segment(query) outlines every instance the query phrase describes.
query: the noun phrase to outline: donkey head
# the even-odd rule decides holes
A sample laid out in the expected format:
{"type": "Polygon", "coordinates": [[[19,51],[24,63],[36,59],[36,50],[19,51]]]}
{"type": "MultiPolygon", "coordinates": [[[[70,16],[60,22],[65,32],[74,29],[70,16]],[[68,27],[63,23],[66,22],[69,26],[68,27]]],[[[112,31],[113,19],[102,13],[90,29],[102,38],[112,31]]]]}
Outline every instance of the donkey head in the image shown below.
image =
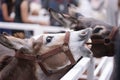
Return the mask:
{"type": "Polygon", "coordinates": [[[32,46],[32,39],[22,39],[11,36],[6,35],[2,34],[0,36],[0,44],[1,44],[6,47],[14,50],[19,50],[23,51],[25,53],[33,53],[33,50],[31,46],[32,46]],[[22,49],[23,50],[21,50],[21,49],[22,49]]]}
{"type": "Polygon", "coordinates": [[[56,12],[55,10],[51,9],[49,11],[50,13],[53,17],[54,18],[66,28],[69,28],[75,30],[75,31],[87,28],[89,28],[89,27],[93,29],[93,35],[96,34],[94,35],[99,35],[103,37],[107,36],[110,32],[112,27],[112,26],[102,21],[91,18],[87,18],[82,15],[83,14],[78,13],[76,13],[80,15],[78,16],[77,17],[72,15],[72,17],[70,13],[70,15],[68,15],[56,12]]]}
{"type": "MultiPolygon", "coordinates": [[[[70,61],[68,57],[65,53],[64,50],[67,49],[63,46],[65,41],[66,35],[68,33],[59,33],[57,34],[42,34],[38,36],[33,36],[35,37],[25,40],[26,39],[21,39],[10,36],[2,35],[0,35],[0,43],[5,46],[9,48],[17,50],[22,51],[22,53],[33,53],[33,55],[38,56],[42,56],[40,55],[46,54],[50,51],[54,49],[58,47],[58,48],[60,47],[61,48],[62,46],[63,52],[62,50],[59,52],[56,51],[58,53],[49,57],[45,58],[45,60],[43,60],[43,63],[48,70],[57,70],[62,68],[70,64],[70,61]]],[[[82,56],[90,57],[91,56],[91,52],[90,50],[85,44],[88,40],[90,37],[92,33],[92,29],[90,28],[86,28],[88,29],[84,29],[79,31],[73,31],[69,32],[68,38],[68,42],[67,46],[69,49],[75,61],[76,61],[82,56]]],[[[54,52],[56,50],[52,51],[54,52]]],[[[52,54],[52,53],[53,52],[49,53],[52,54]]]]}
{"type": "MultiPolygon", "coordinates": [[[[88,28],[83,30],[77,31],[71,31],[69,37],[69,41],[68,45],[71,52],[73,56],[76,61],[82,56],[87,56],[88,58],[91,54],[91,52],[89,48],[87,47],[86,47],[85,43],[87,42],[91,35],[92,31],[92,29],[90,28],[88,28]]],[[[45,54],[50,51],[57,48],[59,46],[61,46],[62,47],[64,43],[64,40],[66,36],[66,33],[59,33],[57,34],[42,34],[38,36],[33,37],[35,40],[34,44],[35,42],[34,49],[38,50],[37,51],[37,54],[40,55],[45,54]],[[41,41],[41,37],[42,35],[42,39],[41,41]]],[[[56,69],[62,68],[64,65],[64,67],[69,64],[70,64],[70,60],[68,58],[64,53],[65,52],[58,52],[58,53],[52,56],[45,59],[44,61],[44,65],[46,65],[47,69],[51,70],[56,69]]],[[[53,52],[49,53],[52,54],[52,53],[53,52]]]]}

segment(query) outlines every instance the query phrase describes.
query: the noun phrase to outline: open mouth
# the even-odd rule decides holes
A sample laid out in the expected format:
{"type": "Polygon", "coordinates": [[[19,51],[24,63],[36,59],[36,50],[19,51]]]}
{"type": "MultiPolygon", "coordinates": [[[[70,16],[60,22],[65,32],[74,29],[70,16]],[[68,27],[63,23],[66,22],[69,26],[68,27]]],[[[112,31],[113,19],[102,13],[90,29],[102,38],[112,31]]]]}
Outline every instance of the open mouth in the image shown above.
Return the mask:
{"type": "Polygon", "coordinates": [[[91,49],[92,45],[92,40],[90,39],[91,33],[92,35],[92,30],[90,28],[87,34],[88,36],[87,35],[88,38],[85,42],[85,46],[90,49],[91,49]]]}
{"type": "Polygon", "coordinates": [[[92,46],[92,41],[93,40],[89,39],[88,40],[85,44],[85,46],[89,48],[90,50],[92,46]]]}
{"type": "Polygon", "coordinates": [[[86,49],[87,54],[88,52],[87,57],[90,57],[90,55],[94,55],[93,54],[91,50],[92,44],[91,45],[92,42],[90,38],[85,44],[84,46],[86,49]]]}

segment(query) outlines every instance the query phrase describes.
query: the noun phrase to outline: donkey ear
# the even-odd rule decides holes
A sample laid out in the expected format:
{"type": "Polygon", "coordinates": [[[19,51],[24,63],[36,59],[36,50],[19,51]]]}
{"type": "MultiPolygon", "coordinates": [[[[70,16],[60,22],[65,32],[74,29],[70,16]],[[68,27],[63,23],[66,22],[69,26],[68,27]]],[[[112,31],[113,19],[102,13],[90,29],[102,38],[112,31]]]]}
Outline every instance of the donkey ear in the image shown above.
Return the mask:
{"type": "Polygon", "coordinates": [[[8,36],[10,36],[8,33],[4,32],[1,34],[8,36]]]}
{"type": "Polygon", "coordinates": [[[64,19],[66,19],[64,15],[63,14],[56,11],[50,8],[49,11],[52,17],[56,20],[61,24],[64,26],[66,26],[66,20],[64,19]]]}
{"type": "Polygon", "coordinates": [[[69,4],[67,5],[68,7],[68,11],[69,15],[78,19],[78,18],[83,17],[85,16],[83,15],[79,12],[77,11],[77,7],[73,4],[69,4]]]}
{"type": "Polygon", "coordinates": [[[14,49],[13,46],[10,41],[6,38],[4,34],[0,34],[0,44],[1,44],[6,47],[12,49],[14,49]]]}

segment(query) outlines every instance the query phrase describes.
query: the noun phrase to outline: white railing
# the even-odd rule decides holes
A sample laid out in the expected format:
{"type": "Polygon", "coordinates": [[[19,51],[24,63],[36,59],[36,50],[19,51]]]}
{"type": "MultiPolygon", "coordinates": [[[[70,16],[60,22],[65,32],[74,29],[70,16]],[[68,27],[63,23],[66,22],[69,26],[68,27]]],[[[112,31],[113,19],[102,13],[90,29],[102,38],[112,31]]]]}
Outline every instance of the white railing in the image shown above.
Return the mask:
{"type": "Polygon", "coordinates": [[[95,63],[96,67],[97,66],[94,71],[94,76],[91,76],[89,75],[92,75],[87,73],[92,73],[90,72],[86,73],[88,74],[84,73],[87,71],[91,71],[87,69],[91,68],[90,67],[90,63],[89,65],[90,61],[90,58],[84,58],[79,61],[76,65],[63,76],[60,80],[79,80],[77,79],[81,80],[80,79],[84,80],[82,79],[87,80],[92,80],[90,79],[97,80],[109,80],[112,72],[113,66],[113,58],[111,57],[103,57],[99,59],[96,58],[94,59],[95,63]],[[88,76],[90,76],[89,79],[88,76]]]}
{"type": "Polygon", "coordinates": [[[9,29],[23,30],[30,30],[34,32],[33,36],[34,34],[34,36],[37,35],[38,35],[45,32],[55,32],[67,30],[62,27],[52,26],[43,26],[36,24],[30,24],[16,23],[12,23],[0,22],[0,28],[9,29]]]}
{"type": "MultiPolygon", "coordinates": [[[[100,59],[95,58],[94,61],[96,66],[97,66],[94,71],[92,70],[90,66],[94,66],[93,65],[93,64],[91,65],[91,59],[89,58],[85,58],[87,57],[83,58],[70,70],[59,80],[77,80],[81,78],[81,79],[90,80],[109,80],[110,76],[112,72],[113,64],[113,58],[109,57],[104,57],[100,59]],[[87,73],[84,72],[88,71],[87,72],[87,73]]],[[[35,24],[28,24],[14,23],[10,23],[0,22],[0,28],[8,29],[27,30],[32,30],[34,32],[33,36],[38,35],[45,32],[53,32],[64,31],[67,30],[61,27],[47,26],[42,26],[35,24]]]]}
{"type": "Polygon", "coordinates": [[[79,76],[82,76],[82,74],[88,67],[88,66],[90,59],[88,58],[84,58],[80,60],[68,73],[59,80],[77,80],[81,77],[79,76]]]}

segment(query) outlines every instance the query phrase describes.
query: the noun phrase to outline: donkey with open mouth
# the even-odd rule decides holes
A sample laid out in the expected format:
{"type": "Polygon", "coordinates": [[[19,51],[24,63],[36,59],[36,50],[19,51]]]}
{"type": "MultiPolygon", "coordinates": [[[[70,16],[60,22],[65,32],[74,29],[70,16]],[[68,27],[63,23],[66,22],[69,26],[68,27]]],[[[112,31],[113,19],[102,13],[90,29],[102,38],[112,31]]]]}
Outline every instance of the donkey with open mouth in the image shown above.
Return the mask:
{"type": "Polygon", "coordinates": [[[72,31],[64,33],[54,34],[41,34],[37,36],[35,36],[29,39],[21,39],[10,36],[2,35],[0,35],[0,43],[5,46],[9,48],[13,49],[16,51],[15,55],[6,66],[4,66],[0,72],[0,80],[59,80],[82,56],[90,57],[92,54],[91,55],[91,50],[85,45],[92,33],[92,29],[90,28],[88,28],[83,30],[77,31],[72,31]]]}
{"type": "Polygon", "coordinates": [[[91,37],[92,41],[92,43],[88,43],[88,44],[92,44],[91,50],[92,50],[94,56],[97,57],[110,56],[114,56],[114,65],[113,72],[111,78],[111,80],[119,80],[120,78],[120,72],[118,71],[120,68],[120,41],[119,43],[120,39],[120,28],[112,25],[110,25],[102,21],[91,18],[88,18],[84,17],[81,13],[80,16],[76,17],[70,15],[66,15],[61,13],[59,13],[51,9],[49,10],[52,16],[66,28],[69,28],[75,30],[75,31],[80,30],[87,28],[91,28],[93,29],[91,37]]]}

